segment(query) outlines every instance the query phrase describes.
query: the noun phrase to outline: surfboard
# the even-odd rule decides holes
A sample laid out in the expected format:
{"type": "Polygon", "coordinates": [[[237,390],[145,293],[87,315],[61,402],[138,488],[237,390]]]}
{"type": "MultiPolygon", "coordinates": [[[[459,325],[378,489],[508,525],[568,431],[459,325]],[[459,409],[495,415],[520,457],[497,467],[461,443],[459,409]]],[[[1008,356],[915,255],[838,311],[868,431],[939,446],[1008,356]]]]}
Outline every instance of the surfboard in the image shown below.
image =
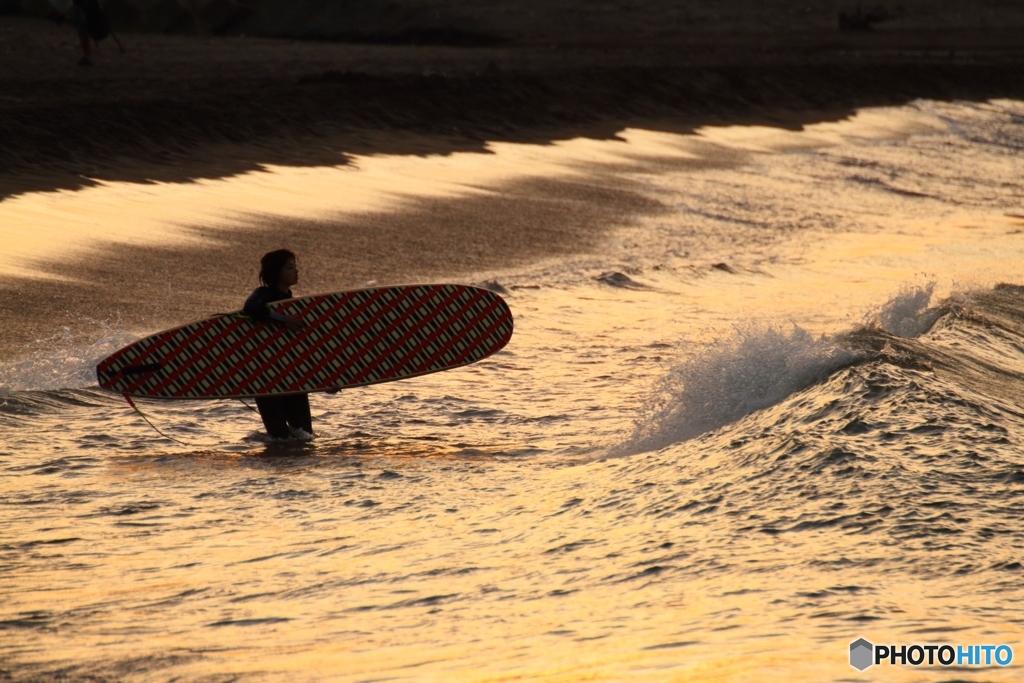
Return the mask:
{"type": "Polygon", "coordinates": [[[373,288],[296,298],[269,304],[271,310],[300,317],[306,326],[294,332],[277,323],[257,321],[239,312],[222,314],[146,337],[113,353],[97,365],[98,385],[126,396],[165,399],[209,399],[294,394],[360,386],[409,378],[468,365],[496,353],[507,344],[513,333],[513,317],[504,299],[489,290],[464,285],[443,284],[373,288]]]}

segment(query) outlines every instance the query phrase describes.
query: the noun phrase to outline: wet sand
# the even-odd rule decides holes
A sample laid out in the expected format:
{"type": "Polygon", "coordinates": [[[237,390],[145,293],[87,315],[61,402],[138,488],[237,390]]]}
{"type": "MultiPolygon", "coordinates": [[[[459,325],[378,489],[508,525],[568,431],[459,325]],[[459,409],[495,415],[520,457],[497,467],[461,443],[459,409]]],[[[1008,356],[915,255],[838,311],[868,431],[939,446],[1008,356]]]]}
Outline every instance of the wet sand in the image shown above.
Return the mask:
{"type": "Polygon", "coordinates": [[[255,265],[265,251],[285,244],[300,255],[302,278],[296,292],[301,294],[357,288],[371,283],[394,284],[434,281],[506,267],[595,248],[609,228],[628,217],[659,211],[661,205],[631,190],[570,180],[538,179],[505,184],[501,192],[466,198],[425,198],[403,203],[403,209],[310,220],[254,215],[248,229],[207,231],[211,238],[184,245],[115,245],[72,261],[56,260],[41,265],[39,272],[56,278],[0,277],[0,317],[9,322],[0,332],[0,359],[6,360],[27,354],[33,341],[50,339],[66,328],[86,338],[100,335],[104,325],[143,331],[178,325],[216,312],[236,310],[257,282],[255,265]],[[125,263],[133,264],[134,278],[124,279],[125,263]],[[339,272],[334,264],[346,264],[339,272]]]}
{"type": "MultiPolygon", "coordinates": [[[[757,124],[796,130],[809,123],[841,119],[861,107],[900,104],[918,98],[981,100],[1024,96],[1023,55],[1014,30],[909,31],[856,35],[814,32],[760,35],[740,31],[676,40],[638,35],[613,45],[593,46],[576,39],[558,47],[526,42],[474,48],[305,42],[270,38],[122,35],[123,56],[106,40],[89,69],[78,68],[71,29],[34,19],[5,19],[0,40],[0,201],[31,192],[77,189],[112,182],[187,182],[256,172],[268,166],[339,166],[359,155],[429,155],[487,151],[488,141],[540,144],[580,137],[609,140],[626,126],[685,133],[704,125],[757,124]]],[[[79,333],[114,321],[124,328],[153,329],[233,308],[254,283],[253,263],[264,250],[284,243],[302,253],[307,272],[318,273],[312,292],[379,282],[413,282],[475,273],[597,248],[610,230],[639,216],[663,210],[657,199],[598,173],[584,179],[521,179],[464,199],[421,198],[383,210],[312,221],[253,216],[252,226],[186,245],[120,245],[77,257],[30,264],[41,274],[62,278],[0,276],[1,348],[6,359],[22,356],[31,342],[50,338],[67,326],[79,333]],[[345,273],[325,273],[318,265],[317,251],[345,254],[345,273]],[[139,278],[127,283],[109,278],[125,260],[138,265],[139,278]],[[93,311],[87,321],[69,311],[93,311]]]]}

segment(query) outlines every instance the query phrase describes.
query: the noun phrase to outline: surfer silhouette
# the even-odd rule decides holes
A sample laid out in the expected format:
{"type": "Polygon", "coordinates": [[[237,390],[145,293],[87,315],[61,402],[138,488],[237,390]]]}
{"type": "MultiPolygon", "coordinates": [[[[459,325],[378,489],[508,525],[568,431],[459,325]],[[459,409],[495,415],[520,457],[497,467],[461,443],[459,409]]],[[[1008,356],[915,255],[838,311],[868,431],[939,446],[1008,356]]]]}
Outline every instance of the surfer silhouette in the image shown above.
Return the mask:
{"type": "MultiPolygon", "coordinates": [[[[253,291],[243,306],[243,312],[253,318],[266,323],[282,325],[293,331],[300,329],[305,325],[298,316],[286,315],[268,309],[267,305],[273,302],[292,298],[291,287],[298,283],[298,271],[295,254],[286,248],[266,253],[262,258],[259,278],[262,285],[253,291]]],[[[302,430],[312,435],[311,416],[307,393],[278,396],[257,397],[255,401],[268,435],[274,438],[284,439],[293,437],[293,430],[302,430]]]]}

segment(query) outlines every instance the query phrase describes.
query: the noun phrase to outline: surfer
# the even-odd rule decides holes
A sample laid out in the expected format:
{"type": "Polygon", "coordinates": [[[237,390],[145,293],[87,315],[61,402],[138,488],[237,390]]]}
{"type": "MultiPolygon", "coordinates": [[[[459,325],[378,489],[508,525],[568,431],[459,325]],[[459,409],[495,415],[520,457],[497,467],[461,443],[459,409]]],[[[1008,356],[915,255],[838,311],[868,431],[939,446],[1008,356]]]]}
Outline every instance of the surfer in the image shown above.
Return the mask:
{"type": "MultiPolygon", "coordinates": [[[[268,309],[267,305],[273,302],[292,298],[291,287],[298,283],[298,271],[295,254],[286,248],[266,253],[262,258],[259,279],[262,285],[253,291],[243,306],[243,312],[254,319],[274,324],[284,325],[288,329],[294,331],[302,328],[304,324],[298,316],[282,314],[268,309]]],[[[268,435],[274,438],[284,439],[292,437],[292,430],[302,430],[312,435],[311,416],[307,393],[289,395],[256,397],[255,401],[268,435]]]]}

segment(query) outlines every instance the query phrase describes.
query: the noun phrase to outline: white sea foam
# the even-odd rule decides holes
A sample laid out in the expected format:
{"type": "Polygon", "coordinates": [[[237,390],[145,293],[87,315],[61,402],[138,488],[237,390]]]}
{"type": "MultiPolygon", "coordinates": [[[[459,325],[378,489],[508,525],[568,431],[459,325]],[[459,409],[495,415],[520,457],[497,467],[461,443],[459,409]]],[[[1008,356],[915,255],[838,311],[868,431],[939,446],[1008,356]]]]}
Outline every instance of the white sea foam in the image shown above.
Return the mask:
{"type": "Polygon", "coordinates": [[[135,340],[138,336],[131,333],[106,330],[101,338],[89,341],[74,333],[68,328],[64,328],[60,333],[32,344],[27,355],[19,360],[0,363],[0,395],[21,391],[40,391],[85,388],[96,384],[95,368],[98,362],[118,349],[135,340]]]}
{"type": "Polygon", "coordinates": [[[831,337],[816,338],[801,328],[795,326],[788,331],[772,327],[742,329],[730,338],[716,342],[704,351],[671,368],[663,378],[647,405],[632,437],[615,452],[622,455],[655,450],[684,441],[737,420],[755,411],[775,404],[793,393],[822,379],[834,370],[857,360],[857,352],[839,346],[831,337]]]}
{"type": "Polygon", "coordinates": [[[928,308],[936,283],[931,282],[921,286],[905,286],[876,313],[870,316],[868,322],[873,323],[887,332],[899,336],[909,338],[917,337],[929,330],[944,312],[943,308],[928,308]]]}
{"type": "MultiPolygon", "coordinates": [[[[715,342],[703,352],[671,367],[647,402],[631,438],[613,452],[617,455],[652,451],[690,439],[733,422],[755,411],[774,405],[792,394],[822,379],[835,370],[858,360],[860,352],[843,347],[831,336],[814,337],[797,325],[788,331],[773,327],[751,327],[737,330],[732,337],[715,342]]],[[[930,282],[924,285],[907,285],[876,311],[867,316],[866,322],[895,335],[911,338],[926,333],[946,310],[940,307],[929,307],[936,283],[930,282]]]]}

